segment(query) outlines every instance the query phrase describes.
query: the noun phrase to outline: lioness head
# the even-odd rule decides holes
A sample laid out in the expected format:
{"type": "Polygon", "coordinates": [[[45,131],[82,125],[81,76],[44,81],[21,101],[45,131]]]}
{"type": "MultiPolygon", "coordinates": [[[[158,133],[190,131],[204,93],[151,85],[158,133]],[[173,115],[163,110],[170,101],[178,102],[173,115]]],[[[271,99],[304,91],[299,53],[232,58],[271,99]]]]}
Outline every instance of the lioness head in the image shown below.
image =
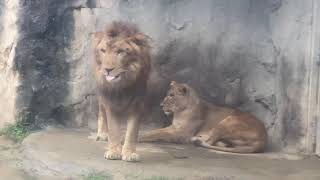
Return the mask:
{"type": "Polygon", "coordinates": [[[178,83],[174,81],[172,81],[170,85],[170,89],[168,90],[167,95],[164,99],[161,105],[166,115],[168,115],[181,112],[185,110],[191,106],[197,104],[198,99],[192,88],[186,84],[178,83]]]}
{"type": "Polygon", "coordinates": [[[107,27],[106,31],[102,32],[95,33],[95,60],[97,67],[96,72],[100,78],[101,83],[111,87],[125,88],[137,82],[147,78],[150,70],[150,56],[148,40],[147,36],[141,33],[135,25],[130,23],[120,22],[114,22],[107,27]]]}

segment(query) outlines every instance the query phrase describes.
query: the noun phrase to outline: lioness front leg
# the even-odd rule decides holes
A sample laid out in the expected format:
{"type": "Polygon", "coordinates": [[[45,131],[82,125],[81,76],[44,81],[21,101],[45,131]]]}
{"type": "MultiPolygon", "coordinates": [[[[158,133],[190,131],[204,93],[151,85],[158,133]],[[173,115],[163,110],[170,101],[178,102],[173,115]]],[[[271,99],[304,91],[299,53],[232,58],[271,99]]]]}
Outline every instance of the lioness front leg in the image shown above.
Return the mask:
{"type": "Polygon", "coordinates": [[[139,129],[139,120],[138,116],[132,116],[131,118],[130,116],[127,122],[127,128],[124,143],[122,150],[122,160],[130,162],[135,162],[140,160],[140,158],[138,154],[136,152],[136,145],[139,129]]]}
{"type": "Polygon", "coordinates": [[[185,143],[189,142],[189,137],[182,131],[178,130],[171,126],[168,127],[154,130],[148,132],[139,138],[139,142],[155,142],[159,141],[164,142],[183,143],[185,143]]]}
{"type": "Polygon", "coordinates": [[[120,127],[120,123],[116,117],[111,112],[107,111],[108,121],[107,120],[108,126],[108,149],[105,153],[105,158],[111,160],[120,160],[122,159],[121,150],[122,152],[121,138],[120,127]]]}
{"type": "Polygon", "coordinates": [[[104,108],[102,103],[99,103],[99,107],[98,122],[98,128],[96,137],[96,141],[107,141],[108,137],[108,132],[107,134],[108,130],[107,119],[106,112],[105,108],[104,108]]]}

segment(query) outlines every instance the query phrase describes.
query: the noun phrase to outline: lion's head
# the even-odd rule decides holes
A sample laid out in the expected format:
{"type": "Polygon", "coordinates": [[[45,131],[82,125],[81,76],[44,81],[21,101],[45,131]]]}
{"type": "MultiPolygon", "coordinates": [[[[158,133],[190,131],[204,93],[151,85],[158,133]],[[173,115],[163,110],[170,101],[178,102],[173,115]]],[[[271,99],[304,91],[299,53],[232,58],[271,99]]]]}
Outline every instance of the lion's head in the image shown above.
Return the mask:
{"type": "Polygon", "coordinates": [[[168,91],[166,96],[161,104],[162,107],[164,112],[168,115],[181,112],[199,103],[200,100],[195,92],[189,85],[172,81],[170,85],[170,89],[168,91]]]}
{"type": "Polygon", "coordinates": [[[95,33],[95,54],[96,72],[101,84],[109,89],[119,89],[128,88],[137,84],[137,83],[141,83],[145,84],[150,70],[150,48],[148,42],[148,37],[139,31],[137,27],[133,24],[125,22],[114,22],[107,27],[106,31],[95,33]]]}

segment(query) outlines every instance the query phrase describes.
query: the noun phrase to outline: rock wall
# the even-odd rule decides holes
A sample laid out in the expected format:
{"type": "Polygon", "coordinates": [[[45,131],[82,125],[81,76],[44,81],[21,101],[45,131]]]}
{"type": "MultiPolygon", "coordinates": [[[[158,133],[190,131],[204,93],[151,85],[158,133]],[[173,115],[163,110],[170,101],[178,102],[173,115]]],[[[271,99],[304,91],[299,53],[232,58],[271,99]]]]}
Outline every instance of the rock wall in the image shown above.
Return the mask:
{"type": "Polygon", "coordinates": [[[19,83],[19,74],[14,71],[14,64],[15,50],[18,39],[17,21],[18,19],[17,13],[18,9],[18,0],[14,0],[10,1],[0,0],[0,83],[1,81],[0,90],[0,107],[1,111],[0,120],[0,127],[4,126],[7,123],[11,123],[15,121],[15,111],[16,113],[15,104],[15,100],[17,96],[16,89],[19,83]]]}
{"type": "MultiPolygon", "coordinates": [[[[71,51],[78,46],[81,46],[78,41],[77,37],[74,36],[75,22],[73,15],[78,10],[83,7],[87,7],[87,2],[78,0],[70,1],[37,1],[25,1],[20,8],[21,20],[19,25],[22,38],[20,38],[17,49],[19,49],[15,58],[17,70],[22,76],[19,97],[16,101],[17,109],[26,109],[34,115],[34,120],[40,123],[54,120],[72,126],[87,126],[87,119],[95,119],[96,113],[80,110],[78,112],[78,107],[82,105],[92,107],[84,100],[90,98],[94,86],[90,85],[92,79],[86,79],[86,85],[80,88],[77,92],[85,91],[86,94],[75,94],[73,91],[74,84],[81,82],[79,78],[86,75],[87,66],[77,67],[77,61],[78,59],[77,54],[81,54],[82,50],[78,48],[77,52],[71,51]],[[82,73],[78,75],[73,73],[73,69],[81,69],[82,73]],[[77,116],[72,115],[76,110],[77,116]],[[86,87],[92,87],[88,91],[86,87]]],[[[83,58],[83,63],[89,62],[83,58]]],[[[83,41],[80,43],[84,44],[87,42],[83,41]]]]}
{"type": "Polygon", "coordinates": [[[204,98],[218,104],[226,104],[255,114],[266,124],[270,137],[270,148],[296,152],[307,152],[314,146],[314,141],[309,141],[309,136],[313,134],[307,114],[309,110],[309,81],[311,65],[310,51],[312,44],[313,12],[314,0],[230,0],[226,1],[218,0],[165,0],[161,1],[153,0],[73,0],[67,1],[59,0],[53,1],[43,0],[29,1],[15,0],[18,7],[8,7],[11,2],[0,0],[0,16],[1,38],[11,39],[0,46],[1,64],[10,60],[13,66],[1,71],[0,76],[5,82],[18,82],[1,85],[3,94],[0,98],[9,104],[1,104],[6,110],[0,121],[12,121],[13,117],[23,111],[32,112],[34,121],[40,122],[57,121],[66,125],[76,127],[88,126],[92,128],[96,127],[97,104],[94,88],[95,86],[90,64],[92,57],[90,33],[104,29],[105,25],[113,20],[125,20],[137,23],[143,31],[152,37],[154,71],[151,80],[152,86],[157,88],[151,91],[153,99],[151,103],[153,109],[148,121],[154,122],[163,116],[157,106],[171,80],[188,83],[197,89],[204,98]],[[5,22],[3,19],[7,13],[14,13],[19,20],[5,22]],[[15,36],[7,36],[5,28],[20,32],[15,36]],[[8,48],[15,50],[15,54],[9,57],[6,53],[8,48]]]}

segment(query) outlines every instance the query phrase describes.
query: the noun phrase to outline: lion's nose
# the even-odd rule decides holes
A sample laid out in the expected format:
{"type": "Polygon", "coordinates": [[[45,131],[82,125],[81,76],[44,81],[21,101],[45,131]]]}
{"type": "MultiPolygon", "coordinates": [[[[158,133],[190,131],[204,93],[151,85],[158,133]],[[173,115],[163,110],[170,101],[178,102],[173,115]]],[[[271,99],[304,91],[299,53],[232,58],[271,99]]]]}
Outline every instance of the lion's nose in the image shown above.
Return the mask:
{"type": "Polygon", "coordinates": [[[105,68],[105,70],[108,74],[113,70],[115,69],[113,68],[105,68]]]}
{"type": "Polygon", "coordinates": [[[163,101],[160,105],[160,106],[164,106],[163,101]]]}

